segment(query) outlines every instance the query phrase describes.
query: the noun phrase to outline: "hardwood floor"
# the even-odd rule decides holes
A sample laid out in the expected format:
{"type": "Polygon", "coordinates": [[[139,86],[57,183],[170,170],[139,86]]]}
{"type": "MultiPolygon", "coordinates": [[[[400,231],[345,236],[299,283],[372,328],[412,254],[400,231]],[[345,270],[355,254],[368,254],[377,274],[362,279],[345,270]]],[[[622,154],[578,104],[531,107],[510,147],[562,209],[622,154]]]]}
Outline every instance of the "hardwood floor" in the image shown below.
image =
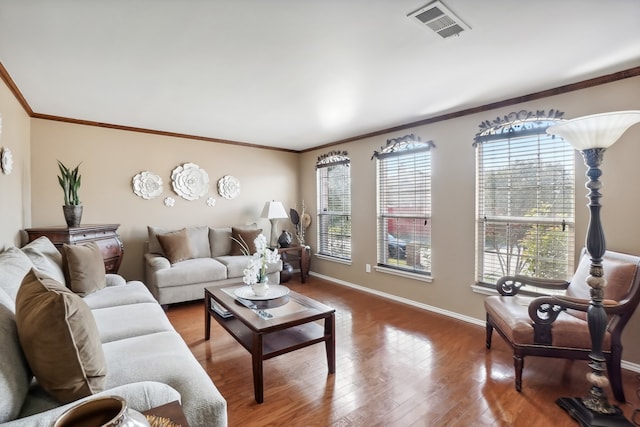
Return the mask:
{"type": "MultiPolygon", "coordinates": [[[[584,396],[589,387],[584,375],[589,371],[588,362],[529,357],[525,359],[522,393],[515,391],[512,353],[495,332],[491,351],[485,348],[485,329],[480,327],[311,277],[304,285],[294,280],[287,283],[290,288],[336,309],[336,374],[328,375],[325,348],[319,344],[264,361],[264,404],[257,404],[254,399],[250,354],[213,320],[210,341],[204,342],[204,310],[202,302],[171,306],[168,316],[227,401],[229,426],[541,426],[578,426],[576,422],[554,403],[559,396],[584,396]]],[[[622,371],[627,403],[619,404],[629,421],[640,404],[636,391],[640,385],[638,375],[629,371],[622,371]]]]}

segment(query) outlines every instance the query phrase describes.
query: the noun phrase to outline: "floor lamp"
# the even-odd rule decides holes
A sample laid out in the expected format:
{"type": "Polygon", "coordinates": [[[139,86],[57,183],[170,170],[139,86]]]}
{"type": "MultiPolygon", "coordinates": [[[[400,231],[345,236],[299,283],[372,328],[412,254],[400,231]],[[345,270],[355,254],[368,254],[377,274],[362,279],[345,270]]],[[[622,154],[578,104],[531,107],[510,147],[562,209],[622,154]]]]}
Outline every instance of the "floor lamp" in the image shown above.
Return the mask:
{"type": "Polygon", "coordinates": [[[277,225],[278,219],[289,218],[284,208],[282,203],[279,201],[267,201],[263,209],[261,217],[269,219],[271,222],[271,228],[270,247],[278,247],[278,234],[277,225]]]}
{"type": "Polygon", "coordinates": [[[565,121],[549,127],[547,133],[560,136],[581,153],[588,168],[586,174],[589,179],[587,183],[590,214],[590,219],[586,236],[586,247],[591,260],[590,273],[587,282],[590,287],[590,305],[587,312],[587,319],[592,345],[589,356],[591,372],[586,375],[592,386],[587,396],[583,398],[559,398],[556,403],[565,410],[583,426],[633,426],[625,418],[619,408],[610,404],[603,389],[610,383],[605,375],[605,359],[602,348],[607,325],[607,315],[602,303],[606,280],[603,276],[602,257],[606,250],[605,238],[600,218],[601,183],[599,179],[601,175],[600,167],[606,149],[615,143],[628,128],[640,121],[640,111],[622,111],[587,116],[565,121]]]}

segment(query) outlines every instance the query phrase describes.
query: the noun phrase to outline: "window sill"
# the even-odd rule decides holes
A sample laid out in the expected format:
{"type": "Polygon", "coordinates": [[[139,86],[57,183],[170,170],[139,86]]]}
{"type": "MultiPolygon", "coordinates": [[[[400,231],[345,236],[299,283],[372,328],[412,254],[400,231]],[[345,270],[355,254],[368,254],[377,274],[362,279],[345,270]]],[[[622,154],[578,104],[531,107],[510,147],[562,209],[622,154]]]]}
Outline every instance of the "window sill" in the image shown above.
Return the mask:
{"type": "Polygon", "coordinates": [[[430,283],[433,282],[433,277],[399,270],[380,266],[375,266],[374,269],[378,272],[399,276],[412,279],[430,283]]]}
{"type": "Polygon", "coordinates": [[[315,254],[314,254],[317,258],[342,264],[348,265],[352,265],[352,261],[340,258],[333,257],[317,253],[315,254]]]}

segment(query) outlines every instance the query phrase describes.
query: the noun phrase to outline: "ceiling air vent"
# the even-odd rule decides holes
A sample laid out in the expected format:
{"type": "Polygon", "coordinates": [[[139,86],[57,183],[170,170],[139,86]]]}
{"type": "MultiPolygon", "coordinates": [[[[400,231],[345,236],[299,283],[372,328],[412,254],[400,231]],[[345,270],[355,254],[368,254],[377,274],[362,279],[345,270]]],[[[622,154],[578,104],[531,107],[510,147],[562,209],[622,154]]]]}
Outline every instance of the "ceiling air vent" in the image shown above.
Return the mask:
{"type": "Polygon", "coordinates": [[[464,23],[461,19],[456,16],[445,6],[439,1],[435,1],[407,15],[408,17],[413,18],[422,26],[426,26],[442,37],[447,38],[456,35],[466,30],[470,30],[470,27],[464,23]]]}

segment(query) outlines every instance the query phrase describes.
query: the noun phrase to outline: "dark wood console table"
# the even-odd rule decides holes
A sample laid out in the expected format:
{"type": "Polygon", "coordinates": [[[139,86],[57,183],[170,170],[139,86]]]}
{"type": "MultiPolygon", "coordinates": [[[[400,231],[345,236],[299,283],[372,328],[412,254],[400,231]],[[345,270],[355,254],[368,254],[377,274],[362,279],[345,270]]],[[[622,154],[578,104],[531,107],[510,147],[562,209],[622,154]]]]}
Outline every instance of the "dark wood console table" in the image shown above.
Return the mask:
{"type": "Polygon", "coordinates": [[[74,245],[81,244],[85,244],[93,241],[98,245],[102,253],[105,265],[106,273],[117,273],[120,266],[124,250],[123,244],[116,231],[120,224],[99,224],[95,225],[81,225],[77,227],[70,228],[66,226],[59,226],[25,229],[28,236],[28,241],[30,242],[45,235],[61,252],[63,244],[69,244],[74,245]]]}

